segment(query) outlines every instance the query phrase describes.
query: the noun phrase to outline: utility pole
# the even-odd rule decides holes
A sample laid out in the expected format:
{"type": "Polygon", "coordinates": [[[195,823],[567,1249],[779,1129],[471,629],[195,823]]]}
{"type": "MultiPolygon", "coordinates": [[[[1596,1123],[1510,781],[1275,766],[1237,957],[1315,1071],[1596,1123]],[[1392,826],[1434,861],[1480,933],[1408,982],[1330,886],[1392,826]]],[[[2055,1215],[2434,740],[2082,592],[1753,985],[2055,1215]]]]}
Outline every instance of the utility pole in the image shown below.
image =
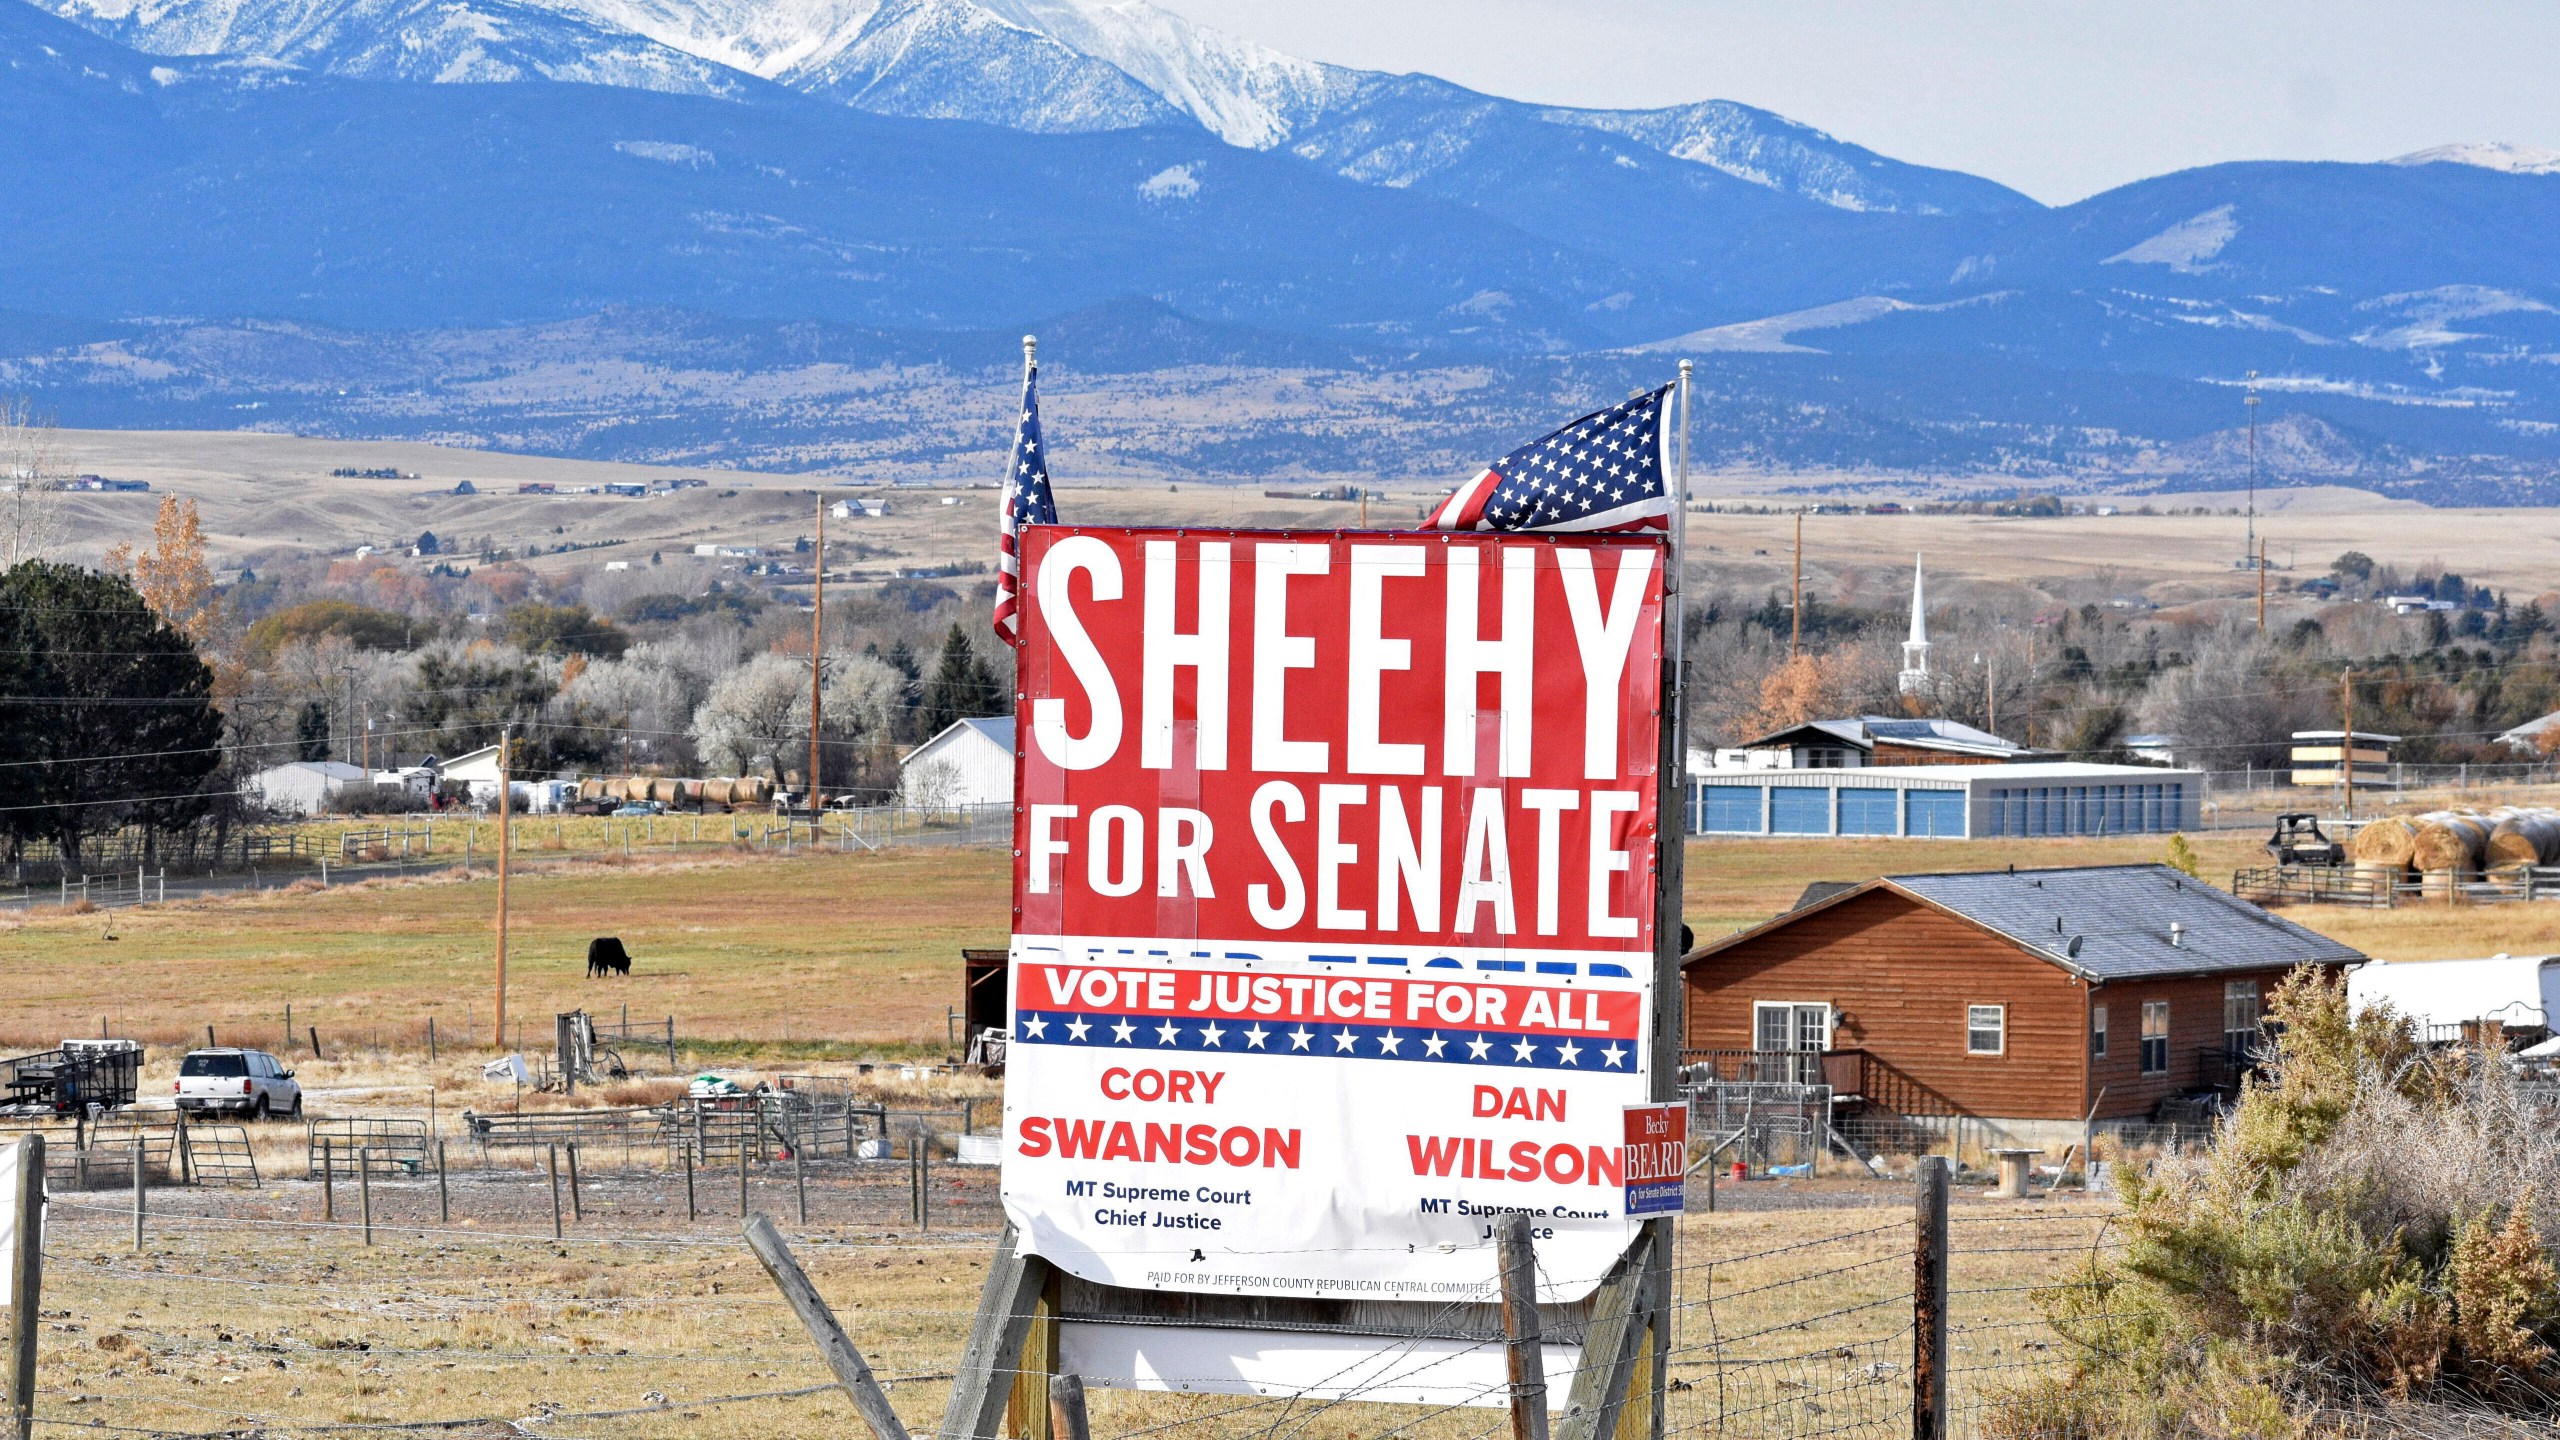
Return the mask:
{"type": "Polygon", "coordinates": [[[500,831],[498,836],[495,969],[495,1009],[497,1045],[503,1053],[506,1043],[507,952],[510,837],[510,763],[513,727],[511,723],[503,727],[497,762],[500,831]]]}
{"type": "Polygon", "coordinates": [[[346,752],[350,747],[346,742],[355,738],[356,722],[355,683],[356,669],[351,665],[341,665],[339,669],[346,679],[346,697],[337,749],[337,758],[342,763],[349,758],[346,752]]]}
{"type": "Polygon", "coordinates": [[[2344,784],[2344,806],[2341,819],[2352,819],[2354,799],[2354,758],[2355,750],[2353,720],[2352,685],[2353,670],[2349,668],[2342,673],[2341,688],[2342,732],[2342,773],[2344,784]]]}
{"type": "Polygon", "coordinates": [[[1801,643],[1803,592],[1802,584],[1803,534],[1803,516],[1801,510],[1796,513],[1792,592],[1792,623],[1790,649],[1790,659],[1794,660],[1800,655],[1801,643]]]}
{"type": "Polygon", "coordinates": [[[814,826],[819,815],[820,765],[821,685],[823,653],[824,545],[825,497],[822,490],[818,496],[813,562],[815,585],[813,600],[813,628],[810,690],[811,708],[807,794],[807,806],[814,826]]]}
{"type": "Polygon", "coordinates": [[[2258,478],[2258,416],[2261,399],[2257,389],[2258,371],[2247,371],[2248,389],[2245,399],[2248,417],[2248,477],[2247,542],[2244,552],[2244,563],[2258,563],[2263,572],[2262,556],[2254,529],[2254,499],[2258,478]]]}
{"type": "Polygon", "coordinates": [[[2266,630],[2267,588],[2266,542],[2260,538],[2257,553],[2257,632],[2262,638],[2266,630]]]}

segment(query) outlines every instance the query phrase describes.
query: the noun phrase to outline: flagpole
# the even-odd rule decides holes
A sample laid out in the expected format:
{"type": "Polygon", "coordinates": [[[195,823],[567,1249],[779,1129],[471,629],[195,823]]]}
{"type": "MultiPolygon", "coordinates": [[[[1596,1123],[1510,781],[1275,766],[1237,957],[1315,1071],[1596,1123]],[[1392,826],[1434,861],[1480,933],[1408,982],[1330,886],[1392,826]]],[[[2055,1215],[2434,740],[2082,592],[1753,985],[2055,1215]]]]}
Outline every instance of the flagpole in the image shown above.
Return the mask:
{"type": "Polygon", "coordinates": [[[1688,492],[1689,406],[1693,361],[1681,360],[1673,418],[1676,434],[1668,554],[1663,597],[1661,753],[1657,783],[1658,879],[1652,1098],[1662,1102],[1679,1098],[1677,1071],[1681,1039],[1681,945],[1686,817],[1683,573],[1688,492]]]}

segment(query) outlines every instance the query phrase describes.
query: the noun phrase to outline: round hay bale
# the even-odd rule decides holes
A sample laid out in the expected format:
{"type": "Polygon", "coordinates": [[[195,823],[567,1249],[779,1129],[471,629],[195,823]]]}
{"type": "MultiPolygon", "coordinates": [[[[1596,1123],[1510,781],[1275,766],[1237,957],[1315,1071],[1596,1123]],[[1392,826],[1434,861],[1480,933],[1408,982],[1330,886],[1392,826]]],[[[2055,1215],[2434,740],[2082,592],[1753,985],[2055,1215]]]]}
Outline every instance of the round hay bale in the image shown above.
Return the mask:
{"type": "Polygon", "coordinates": [[[701,781],[701,798],[703,803],[725,806],[732,802],[734,781],[727,778],[715,778],[701,781]]]}
{"type": "Polygon", "coordinates": [[[602,798],[605,793],[606,783],[603,779],[590,777],[579,781],[578,798],[583,801],[592,801],[602,798]]]}
{"type": "Polygon", "coordinates": [[[2492,824],[2485,817],[2466,814],[2450,814],[2431,820],[2420,827],[2414,841],[2412,861],[2423,872],[2474,872],[2482,868],[2492,824]]]}
{"type": "Polygon", "coordinates": [[[671,807],[679,803],[681,796],[681,786],[678,781],[668,778],[658,778],[650,782],[650,792],[647,798],[660,804],[671,807]]]}
{"type": "Polygon", "coordinates": [[[2355,833],[2349,844],[2349,852],[2360,868],[2369,863],[2380,869],[2405,870],[2411,863],[2418,826],[2417,820],[2404,816],[2389,816],[2369,823],[2355,833]]]}
{"type": "Polygon", "coordinates": [[[2560,860],[2560,812],[2549,810],[2523,810],[2501,816],[2493,826],[2485,848],[2484,863],[2489,868],[2550,865],[2560,860]]]}

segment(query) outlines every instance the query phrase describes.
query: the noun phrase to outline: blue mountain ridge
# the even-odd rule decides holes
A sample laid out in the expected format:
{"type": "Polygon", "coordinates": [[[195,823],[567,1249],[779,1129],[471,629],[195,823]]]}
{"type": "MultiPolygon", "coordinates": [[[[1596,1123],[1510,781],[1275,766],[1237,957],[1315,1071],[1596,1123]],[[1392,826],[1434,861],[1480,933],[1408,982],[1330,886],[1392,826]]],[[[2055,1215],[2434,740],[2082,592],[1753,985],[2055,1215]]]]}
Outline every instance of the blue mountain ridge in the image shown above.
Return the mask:
{"type": "MultiPolygon", "coordinates": [[[[280,422],[331,434],[399,425],[391,411],[332,408],[333,392],[408,388],[420,431],[474,429],[437,380],[483,336],[526,335],[658,363],[719,363],[746,377],[826,357],[964,371],[1002,360],[1027,324],[1073,336],[1088,373],[1207,364],[1374,371],[1465,362],[1488,367],[1477,410],[1418,428],[1409,446],[1269,434],[1244,417],[1223,466],[1313,470],[1429,465],[1662,367],[1673,349],[1702,356],[1711,460],[2035,474],[2204,441],[2231,426],[2247,371],[2317,439],[2328,477],[2421,493],[2531,497],[2560,451],[2560,178],[2452,165],[2231,164],[2160,177],[2051,210],[1941,179],[1927,205],[1854,210],[1663,151],[1614,111],[1567,118],[1416,77],[1365,83],[1268,150],[1228,145],[1189,122],[1060,133],[872,114],[734,71],[717,95],[580,83],[442,84],[339,78],[255,58],[145,56],[24,3],[0,3],[0,140],[20,162],[16,223],[0,233],[13,313],[0,315],[0,382],[56,401],[69,423],[280,422]],[[171,357],[151,382],[65,358],[90,341],[171,357]],[[1385,147],[1405,171],[1362,179],[1385,147]],[[1408,143],[1420,131],[1441,142],[1423,164],[1408,143]]],[[[754,448],[738,417],[709,402],[646,427],[487,415],[485,433],[534,448],[712,458],[754,448]]],[[[1164,463],[1209,463],[1197,444],[1164,463]]]]}

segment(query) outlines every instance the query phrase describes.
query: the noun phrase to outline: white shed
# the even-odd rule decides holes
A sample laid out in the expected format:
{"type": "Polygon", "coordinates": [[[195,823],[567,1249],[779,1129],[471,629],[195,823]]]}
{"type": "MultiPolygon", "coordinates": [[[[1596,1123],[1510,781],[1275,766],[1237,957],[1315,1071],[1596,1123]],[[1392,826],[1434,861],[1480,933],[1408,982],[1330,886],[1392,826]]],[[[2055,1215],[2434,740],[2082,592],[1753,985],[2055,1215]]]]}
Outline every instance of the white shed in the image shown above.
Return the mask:
{"type": "Polygon", "coordinates": [[[270,767],[251,776],[245,788],[271,810],[306,816],[320,814],[328,798],[350,785],[365,785],[371,778],[363,767],[336,761],[296,761],[270,767]]]}
{"type": "Polygon", "coordinates": [[[2444,1040],[2459,1038],[2462,1026],[2474,1021],[2497,1021],[2512,1030],[2548,1029],[2560,1014],[2560,956],[2501,954],[2485,958],[2426,961],[2370,962],[2349,974],[2349,998],[2355,1011],[2381,1002],[2417,1023],[2423,1039],[2444,1040]]]}
{"type": "Polygon", "coordinates": [[[1012,717],[962,718],[911,751],[901,761],[902,801],[911,808],[934,810],[1011,804],[1014,792],[1015,722],[1012,717]]]}

